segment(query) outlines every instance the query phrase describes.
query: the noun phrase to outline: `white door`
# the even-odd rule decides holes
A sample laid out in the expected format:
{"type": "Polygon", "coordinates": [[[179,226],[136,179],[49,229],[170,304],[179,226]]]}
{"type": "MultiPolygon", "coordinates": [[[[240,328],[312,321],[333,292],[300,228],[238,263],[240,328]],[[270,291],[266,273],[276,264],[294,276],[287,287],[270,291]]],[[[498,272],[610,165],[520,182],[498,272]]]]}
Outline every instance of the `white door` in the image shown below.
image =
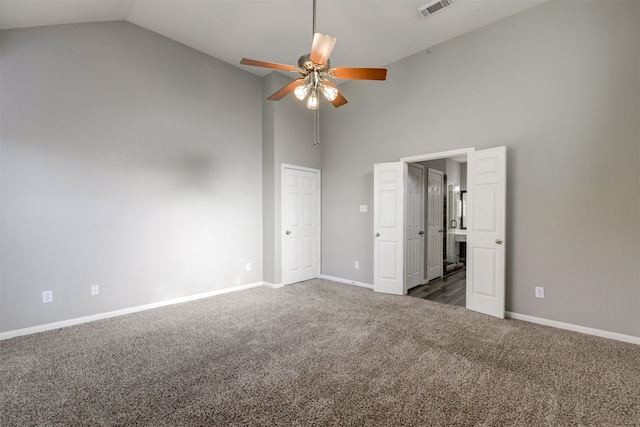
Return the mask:
{"type": "Polygon", "coordinates": [[[283,263],[282,280],[285,285],[315,278],[320,275],[320,171],[316,170],[283,166],[282,233],[283,263]]]}
{"type": "Polygon", "coordinates": [[[406,222],[405,220],[406,252],[406,290],[410,289],[421,284],[424,277],[424,228],[425,224],[424,219],[424,166],[416,164],[409,164],[406,186],[405,204],[406,222]]]}
{"type": "Polygon", "coordinates": [[[505,311],[505,263],[506,241],[505,237],[506,209],[506,146],[476,151],[468,154],[467,189],[467,270],[466,304],[469,309],[504,319],[505,311]]]}
{"type": "Polygon", "coordinates": [[[443,250],[443,172],[429,168],[428,173],[427,208],[427,280],[431,280],[442,276],[443,250]]]}
{"type": "Polygon", "coordinates": [[[407,170],[407,164],[403,162],[374,164],[374,291],[399,295],[405,295],[403,265],[404,267],[404,200],[404,183],[407,170]]]}

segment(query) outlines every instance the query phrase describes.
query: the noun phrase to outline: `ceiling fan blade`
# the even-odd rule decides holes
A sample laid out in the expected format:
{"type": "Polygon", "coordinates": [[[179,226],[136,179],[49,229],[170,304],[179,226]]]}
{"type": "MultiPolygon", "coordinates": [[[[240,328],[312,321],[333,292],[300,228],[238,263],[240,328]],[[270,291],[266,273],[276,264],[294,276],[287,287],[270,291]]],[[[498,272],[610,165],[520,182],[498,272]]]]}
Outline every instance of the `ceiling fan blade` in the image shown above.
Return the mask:
{"type": "Polygon", "coordinates": [[[328,60],[336,42],[336,39],[330,36],[319,33],[314,33],[310,55],[310,60],[316,64],[326,64],[328,60]]]}
{"type": "Polygon", "coordinates": [[[337,108],[347,103],[348,102],[346,99],[334,84],[328,80],[324,80],[323,83],[324,85],[332,87],[338,90],[338,94],[336,98],[332,101],[330,101],[335,108],[337,108]]]}
{"type": "Polygon", "coordinates": [[[297,67],[289,65],[276,63],[244,58],[240,62],[241,64],[246,65],[275,69],[287,71],[296,71],[297,67]]]}
{"type": "Polygon", "coordinates": [[[273,94],[266,99],[271,100],[279,100],[283,98],[290,93],[297,87],[303,84],[305,79],[300,78],[295,80],[294,80],[289,83],[273,94]]]}
{"type": "Polygon", "coordinates": [[[386,80],[387,68],[360,68],[338,67],[330,70],[330,75],[336,78],[345,79],[379,80],[386,80]]]}
{"type": "Polygon", "coordinates": [[[339,92],[338,95],[334,101],[331,101],[331,102],[335,108],[337,108],[347,103],[348,102],[344,96],[339,92]]]}

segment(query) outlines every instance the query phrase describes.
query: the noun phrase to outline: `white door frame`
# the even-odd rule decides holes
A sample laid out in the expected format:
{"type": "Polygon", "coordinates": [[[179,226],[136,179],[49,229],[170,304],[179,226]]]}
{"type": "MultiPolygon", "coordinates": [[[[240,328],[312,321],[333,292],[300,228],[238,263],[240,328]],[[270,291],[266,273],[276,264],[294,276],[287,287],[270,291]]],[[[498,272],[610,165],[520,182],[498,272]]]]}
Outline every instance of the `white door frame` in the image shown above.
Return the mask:
{"type": "Polygon", "coordinates": [[[374,271],[373,290],[379,292],[400,295],[407,294],[406,270],[404,248],[406,242],[404,224],[398,224],[398,218],[404,223],[405,199],[405,177],[408,173],[408,164],[437,159],[465,156],[475,151],[475,148],[462,149],[402,158],[396,162],[374,164],[374,257],[373,261],[374,271]],[[387,211],[383,222],[380,217],[381,199],[386,207],[391,207],[394,211],[387,211]]]}
{"type": "Polygon", "coordinates": [[[401,162],[410,163],[422,162],[426,161],[442,159],[456,157],[464,155],[468,155],[470,153],[475,152],[475,147],[467,148],[447,151],[407,157],[404,157],[400,159],[401,162]]]}
{"type": "Polygon", "coordinates": [[[292,283],[287,281],[285,276],[286,274],[286,236],[285,211],[286,193],[285,170],[290,169],[314,173],[316,173],[318,178],[318,201],[316,210],[318,225],[318,232],[315,251],[317,255],[316,266],[316,277],[320,277],[321,267],[321,181],[321,170],[317,169],[288,164],[281,163],[281,204],[280,219],[281,245],[281,274],[282,284],[285,285],[292,283]]]}
{"type": "MultiPolygon", "coordinates": [[[[475,147],[468,148],[427,154],[401,158],[399,162],[409,163],[455,157],[465,155],[469,158],[474,156],[473,155],[476,151],[475,147]]],[[[493,315],[497,317],[504,318],[505,307],[504,306],[504,292],[500,293],[499,297],[502,299],[502,309],[497,312],[487,312],[483,310],[469,306],[469,289],[467,289],[467,308],[493,315]]],[[[467,185],[467,200],[473,200],[473,186],[467,185]]],[[[473,233],[467,235],[468,243],[474,243],[468,240],[473,238],[473,233]]],[[[473,277],[474,271],[468,271],[467,276],[473,277]]],[[[473,265],[468,265],[468,268],[473,269],[473,265]]],[[[503,288],[507,286],[503,283],[503,288]]],[[[485,152],[488,150],[480,150],[485,152]]],[[[499,243],[496,239],[495,243],[499,243]]]]}
{"type": "MultiPolygon", "coordinates": [[[[467,156],[471,153],[475,152],[475,147],[469,147],[467,148],[459,149],[440,152],[431,153],[420,155],[405,157],[400,158],[400,161],[408,164],[413,163],[435,160],[450,158],[462,156],[467,156]]],[[[406,285],[405,287],[405,294],[406,292],[406,285]]],[[[444,271],[441,273],[444,274],[444,271]]]]}

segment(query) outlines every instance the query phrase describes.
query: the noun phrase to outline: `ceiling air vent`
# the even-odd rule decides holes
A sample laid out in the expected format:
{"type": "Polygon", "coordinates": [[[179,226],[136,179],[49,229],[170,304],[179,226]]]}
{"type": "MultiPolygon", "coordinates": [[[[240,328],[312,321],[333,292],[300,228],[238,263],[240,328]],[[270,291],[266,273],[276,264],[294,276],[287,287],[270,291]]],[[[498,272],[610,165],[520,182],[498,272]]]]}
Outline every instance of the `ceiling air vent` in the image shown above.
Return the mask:
{"type": "Polygon", "coordinates": [[[452,0],[440,0],[436,1],[432,1],[422,6],[417,9],[419,14],[424,18],[426,18],[452,5],[452,0]]]}

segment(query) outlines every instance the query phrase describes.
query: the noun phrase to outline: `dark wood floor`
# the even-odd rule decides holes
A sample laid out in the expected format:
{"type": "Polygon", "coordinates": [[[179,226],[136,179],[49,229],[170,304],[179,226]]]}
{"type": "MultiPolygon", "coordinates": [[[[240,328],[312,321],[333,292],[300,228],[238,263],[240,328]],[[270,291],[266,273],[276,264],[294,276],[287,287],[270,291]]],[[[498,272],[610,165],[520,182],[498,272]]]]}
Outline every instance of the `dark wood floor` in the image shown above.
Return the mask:
{"type": "Polygon", "coordinates": [[[408,291],[408,295],[437,302],[464,307],[466,306],[466,268],[440,278],[435,279],[426,284],[417,286],[408,291]]]}

